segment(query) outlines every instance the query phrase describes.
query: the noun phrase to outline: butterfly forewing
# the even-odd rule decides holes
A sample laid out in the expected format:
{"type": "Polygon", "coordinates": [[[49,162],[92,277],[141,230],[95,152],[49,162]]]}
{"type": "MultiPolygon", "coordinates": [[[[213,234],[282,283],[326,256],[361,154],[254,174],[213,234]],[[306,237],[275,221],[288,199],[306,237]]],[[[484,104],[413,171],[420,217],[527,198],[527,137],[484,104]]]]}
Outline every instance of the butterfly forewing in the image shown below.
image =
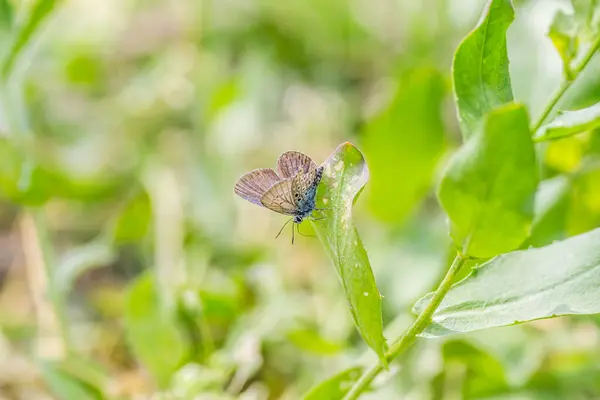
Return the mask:
{"type": "Polygon", "coordinates": [[[295,151],[289,151],[282,154],[277,161],[277,171],[279,176],[284,179],[294,177],[298,171],[302,171],[307,174],[311,169],[315,169],[316,165],[311,158],[302,153],[295,151]]]}
{"type": "Polygon", "coordinates": [[[273,169],[267,168],[265,169],[257,169],[247,173],[240,178],[237,182],[234,189],[235,193],[241,197],[255,204],[262,206],[261,197],[278,182],[281,181],[273,169]]]}
{"type": "Polygon", "coordinates": [[[292,193],[293,178],[291,178],[276,183],[259,199],[262,205],[278,213],[289,215],[294,215],[297,208],[292,193]]]}

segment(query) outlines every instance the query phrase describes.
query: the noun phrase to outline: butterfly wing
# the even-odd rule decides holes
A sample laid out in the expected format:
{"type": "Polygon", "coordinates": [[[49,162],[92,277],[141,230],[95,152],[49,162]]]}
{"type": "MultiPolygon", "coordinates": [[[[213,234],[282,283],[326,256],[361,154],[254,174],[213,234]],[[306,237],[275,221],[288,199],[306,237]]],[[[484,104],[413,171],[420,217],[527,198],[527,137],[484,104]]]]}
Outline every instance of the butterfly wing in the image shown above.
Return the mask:
{"type": "Polygon", "coordinates": [[[292,180],[292,196],[296,201],[297,204],[304,197],[311,187],[315,186],[315,182],[317,175],[317,168],[312,168],[305,174],[301,169],[292,180]]]}
{"type": "Polygon", "coordinates": [[[310,157],[302,153],[295,151],[289,151],[282,154],[277,161],[277,169],[278,175],[285,179],[288,178],[294,177],[298,171],[302,171],[307,174],[311,169],[315,169],[317,167],[310,157]]]}
{"type": "Polygon", "coordinates": [[[269,189],[260,199],[261,204],[271,210],[283,214],[290,215],[294,215],[297,208],[292,193],[293,179],[289,179],[283,180],[278,182],[269,189]]]}
{"type": "Polygon", "coordinates": [[[257,169],[249,172],[242,176],[237,182],[234,189],[235,193],[241,197],[257,205],[263,206],[260,200],[263,195],[281,179],[279,178],[273,169],[267,168],[269,169],[257,169]]]}

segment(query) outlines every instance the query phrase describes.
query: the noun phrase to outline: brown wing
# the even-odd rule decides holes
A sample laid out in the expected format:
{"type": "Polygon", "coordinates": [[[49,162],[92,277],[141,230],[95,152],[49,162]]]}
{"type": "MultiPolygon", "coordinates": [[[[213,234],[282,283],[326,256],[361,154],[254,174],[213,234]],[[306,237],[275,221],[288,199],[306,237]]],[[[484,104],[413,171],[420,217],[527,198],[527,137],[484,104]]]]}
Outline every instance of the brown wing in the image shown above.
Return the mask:
{"type": "Polygon", "coordinates": [[[263,195],[280,180],[274,170],[269,168],[270,169],[257,169],[247,173],[240,178],[237,182],[234,189],[235,193],[241,197],[257,205],[263,206],[260,200],[263,195]]]}
{"type": "Polygon", "coordinates": [[[316,168],[316,164],[312,160],[311,158],[302,153],[295,151],[289,151],[282,154],[279,158],[277,162],[277,167],[278,175],[285,179],[295,176],[298,171],[301,170],[305,173],[312,169],[316,168]]]}
{"type": "Polygon", "coordinates": [[[259,199],[262,205],[278,213],[289,215],[293,215],[297,209],[292,194],[292,189],[293,179],[286,179],[275,184],[259,199]]]}

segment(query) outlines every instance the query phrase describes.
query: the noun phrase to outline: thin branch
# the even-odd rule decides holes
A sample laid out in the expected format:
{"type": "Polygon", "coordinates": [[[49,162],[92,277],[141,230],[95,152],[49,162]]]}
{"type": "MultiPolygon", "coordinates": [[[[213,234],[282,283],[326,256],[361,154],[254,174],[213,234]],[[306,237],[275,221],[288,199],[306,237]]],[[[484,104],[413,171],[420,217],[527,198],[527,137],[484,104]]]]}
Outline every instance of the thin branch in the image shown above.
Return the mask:
{"type": "Polygon", "coordinates": [[[581,72],[583,71],[595,54],[600,48],[600,34],[593,43],[581,62],[572,71],[571,78],[563,80],[563,81],[544,109],[541,115],[532,127],[532,132],[535,134],[548,117],[564,94],[571,86],[581,72]]]}
{"type": "MultiPolygon", "coordinates": [[[[455,277],[464,264],[465,258],[457,255],[445,276],[433,295],[430,302],[404,334],[396,340],[385,355],[388,363],[392,361],[410,347],[417,337],[430,323],[432,317],[451,287],[455,277]]],[[[344,398],[344,400],[355,400],[369,387],[371,383],[384,369],[382,364],[379,362],[363,374],[344,398]]]]}

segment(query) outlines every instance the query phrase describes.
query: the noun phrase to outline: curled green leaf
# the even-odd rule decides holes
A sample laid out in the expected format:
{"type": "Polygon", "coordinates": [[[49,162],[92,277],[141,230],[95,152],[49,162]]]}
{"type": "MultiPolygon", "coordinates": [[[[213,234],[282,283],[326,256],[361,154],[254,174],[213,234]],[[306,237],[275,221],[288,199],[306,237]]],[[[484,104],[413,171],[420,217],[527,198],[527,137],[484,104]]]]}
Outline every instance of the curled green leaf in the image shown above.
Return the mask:
{"type": "Polygon", "coordinates": [[[369,173],[363,154],[351,143],[344,143],[339,146],[324,163],[324,172],[317,196],[317,208],[323,209],[323,218],[313,222],[314,229],[335,267],[344,289],[354,321],[365,342],[375,351],[383,364],[387,366],[385,356],[386,342],[383,336],[381,296],[377,288],[368,257],[352,220],[352,207],[354,202],[369,178],[369,173]]]}

